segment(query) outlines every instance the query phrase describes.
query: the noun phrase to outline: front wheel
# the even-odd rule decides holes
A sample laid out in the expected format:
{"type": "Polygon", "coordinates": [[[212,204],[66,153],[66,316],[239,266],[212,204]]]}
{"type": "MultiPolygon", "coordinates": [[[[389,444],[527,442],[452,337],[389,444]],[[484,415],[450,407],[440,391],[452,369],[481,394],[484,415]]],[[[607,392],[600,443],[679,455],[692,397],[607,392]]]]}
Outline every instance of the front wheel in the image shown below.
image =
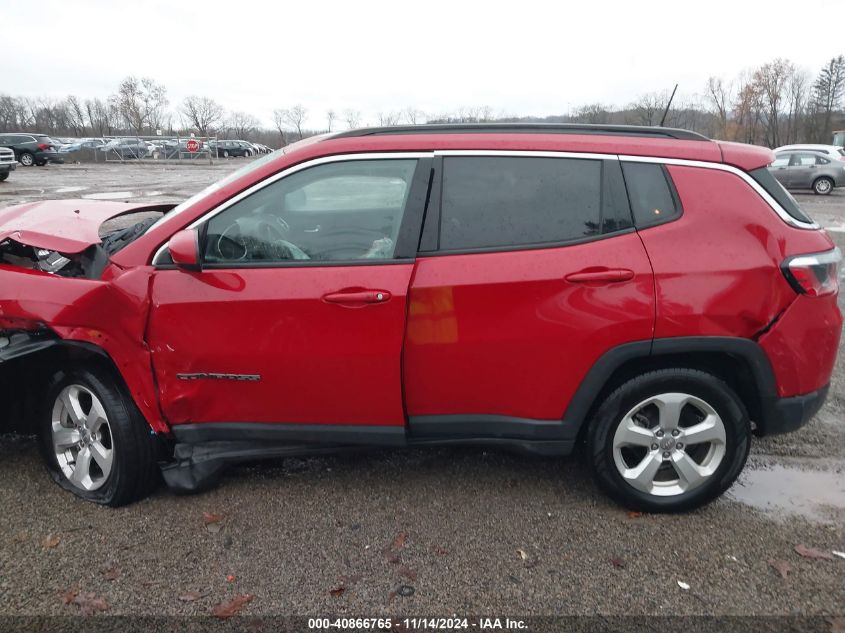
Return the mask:
{"type": "Polygon", "coordinates": [[[676,368],[649,372],[624,383],[611,394],[599,408],[588,435],[588,447],[591,466],[598,483],[610,496],[628,508],[653,512],[685,511],[704,505],[722,494],[735,481],[745,464],[750,447],[751,427],[745,408],[734,391],[722,379],[698,370],[676,368]]]}
{"type": "Polygon", "coordinates": [[[225,158],[228,158],[229,156],[229,152],[225,150],[222,152],[222,156],[225,158]]]}
{"type": "Polygon", "coordinates": [[[40,433],[41,446],[50,474],[59,485],[83,499],[110,506],[120,506],[144,497],[153,489],[158,480],[156,440],[148,425],[121,383],[108,372],[98,369],[73,368],[55,375],[48,389],[45,410],[41,417],[40,433]]]}
{"type": "Polygon", "coordinates": [[[814,181],[813,185],[813,189],[816,194],[821,195],[826,195],[830,194],[834,187],[834,184],[832,180],[826,177],[821,177],[814,181]]]}
{"type": "Polygon", "coordinates": [[[245,153],[245,157],[247,157],[248,158],[252,156],[252,152],[250,150],[246,150],[245,153]]]}

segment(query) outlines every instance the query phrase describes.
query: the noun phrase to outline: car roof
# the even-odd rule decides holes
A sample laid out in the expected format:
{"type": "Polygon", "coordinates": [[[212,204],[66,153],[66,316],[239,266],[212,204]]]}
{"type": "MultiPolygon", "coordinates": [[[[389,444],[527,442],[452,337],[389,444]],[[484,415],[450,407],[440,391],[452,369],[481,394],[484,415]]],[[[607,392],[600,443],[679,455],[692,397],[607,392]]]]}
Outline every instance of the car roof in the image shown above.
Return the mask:
{"type": "Polygon", "coordinates": [[[327,154],[330,146],[338,151],[420,151],[445,150],[496,150],[545,151],[647,156],[685,160],[726,163],[747,170],[766,166],[773,161],[773,151],[767,148],[723,141],[715,141],[691,131],[660,127],[559,124],[460,124],[401,126],[386,128],[367,128],[332,134],[323,135],[310,150],[327,154]]]}

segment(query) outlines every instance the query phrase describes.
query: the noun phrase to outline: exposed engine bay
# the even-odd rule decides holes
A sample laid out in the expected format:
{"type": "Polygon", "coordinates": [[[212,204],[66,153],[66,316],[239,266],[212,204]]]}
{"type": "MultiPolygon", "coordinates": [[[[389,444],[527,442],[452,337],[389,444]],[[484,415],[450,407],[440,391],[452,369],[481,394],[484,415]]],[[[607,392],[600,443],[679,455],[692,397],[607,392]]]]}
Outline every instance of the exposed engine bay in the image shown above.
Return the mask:
{"type": "Polygon", "coordinates": [[[100,277],[111,255],[117,252],[140,236],[159,219],[160,214],[146,218],[128,227],[109,230],[104,233],[100,244],[93,244],[79,253],[66,253],[28,245],[9,238],[0,241],[0,264],[6,264],[58,275],[64,277],[82,277],[95,280],[100,277]]]}

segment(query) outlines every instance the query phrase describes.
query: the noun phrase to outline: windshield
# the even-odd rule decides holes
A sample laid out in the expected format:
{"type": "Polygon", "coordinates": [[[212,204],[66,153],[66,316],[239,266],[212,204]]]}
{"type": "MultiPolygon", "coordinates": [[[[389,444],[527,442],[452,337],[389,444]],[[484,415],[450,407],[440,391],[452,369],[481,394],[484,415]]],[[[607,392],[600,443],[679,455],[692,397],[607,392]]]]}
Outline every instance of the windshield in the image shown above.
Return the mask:
{"type": "Polygon", "coordinates": [[[332,134],[322,134],[303,139],[280,149],[264,155],[233,172],[221,180],[210,185],[176,206],[148,228],[147,231],[154,229],[176,217],[185,210],[203,198],[247,174],[261,167],[282,155],[287,154],[302,147],[319,141],[332,134]]]}

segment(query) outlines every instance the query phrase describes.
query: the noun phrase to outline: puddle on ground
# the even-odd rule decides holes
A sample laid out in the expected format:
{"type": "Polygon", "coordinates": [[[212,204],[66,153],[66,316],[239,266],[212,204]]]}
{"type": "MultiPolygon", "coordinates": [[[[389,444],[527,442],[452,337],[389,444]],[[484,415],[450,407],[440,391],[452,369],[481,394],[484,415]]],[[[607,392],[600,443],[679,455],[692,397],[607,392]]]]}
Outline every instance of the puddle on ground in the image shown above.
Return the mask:
{"type": "Polygon", "coordinates": [[[109,192],[95,193],[84,195],[83,198],[88,199],[101,200],[122,199],[126,199],[136,197],[135,193],[128,191],[121,191],[117,192],[109,192]]]}
{"type": "Polygon", "coordinates": [[[799,515],[818,522],[836,521],[845,516],[845,474],[834,470],[823,471],[780,465],[755,465],[749,464],[740,476],[739,480],[728,492],[728,496],[734,500],[780,518],[785,518],[789,515],[799,515]]]}
{"type": "Polygon", "coordinates": [[[67,186],[69,187],[64,187],[56,189],[56,193],[68,193],[82,191],[89,188],[86,186],[67,186]]]}

